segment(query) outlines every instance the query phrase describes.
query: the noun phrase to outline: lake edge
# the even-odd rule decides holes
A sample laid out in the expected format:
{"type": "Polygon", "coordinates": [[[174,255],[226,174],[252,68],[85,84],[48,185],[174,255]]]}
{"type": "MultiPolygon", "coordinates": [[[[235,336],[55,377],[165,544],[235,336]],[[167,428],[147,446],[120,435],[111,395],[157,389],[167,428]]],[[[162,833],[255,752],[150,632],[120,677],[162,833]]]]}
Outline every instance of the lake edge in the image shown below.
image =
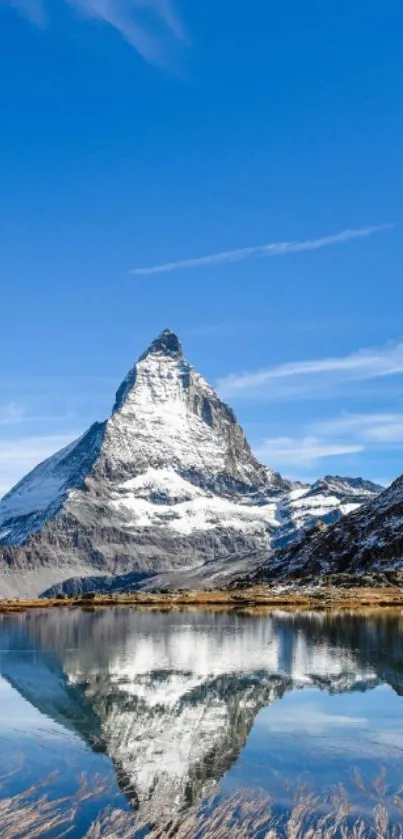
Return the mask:
{"type": "Polygon", "coordinates": [[[170,610],[183,608],[237,610],[253,610],[282,608],[292,610],[341,610],[358,609],[369,610],[399,609],[403,608],[403,589],[394,586],[372,587],[302,586],[298,587],[271,588],[266,585],[259,585],[248,588],[235,588],[230,590],[149,592],[143,592],[112,594],[90,593],[86,595],[74,596],[63,595],[53,598],[41,598],[6,600],[0,601],[0,613],[17,612],[34,609],[64,608],[79,607],[103,609],[114,606],[125,606],[163,610],[170,610]]]}

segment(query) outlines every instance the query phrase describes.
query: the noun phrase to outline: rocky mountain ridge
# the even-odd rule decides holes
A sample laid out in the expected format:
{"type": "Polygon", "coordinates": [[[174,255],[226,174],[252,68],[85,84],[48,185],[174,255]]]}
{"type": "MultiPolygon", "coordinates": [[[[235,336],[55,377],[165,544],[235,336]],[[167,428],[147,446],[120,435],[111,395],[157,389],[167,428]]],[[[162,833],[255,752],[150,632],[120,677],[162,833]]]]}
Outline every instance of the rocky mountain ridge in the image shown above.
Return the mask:
{"type": "Polygon", "coordinates": [[[212,563],[218,562],[222,581],[235,570],[237,561],[260,552],[277,550],[292,542],[318,521],[333,521],[375,496],[381,488],[358,479],[326,478],[310,487],[293,484],[257,461],[234,414],[199,373],[185,360],[178,337],[170,330],[165,330],[140,357],[119,386],[111,416],[104,422],[96,423],[80,438],[37,467],[0,501],[0,596],[36,596],[55,586],[73,585],[78,592],[88,578],[103,581],[122,577],[131,585],[164,574],[174,575],[200,572],[202,581],[207,564],[214,578],[212,563]]]}
{"type": "Polygon", "coordinates": [[[364,574],[380,575],[402,569],[403,563],[403,477],[400,477],[389,487],[366,504],[329,527],[308,532],[293,544],[280,551],[274,558],[268,556],[251,575],[251,581],[290,579],[316,580],[320,576],[335,574],[346,574],[359,576],[364,574]]]}

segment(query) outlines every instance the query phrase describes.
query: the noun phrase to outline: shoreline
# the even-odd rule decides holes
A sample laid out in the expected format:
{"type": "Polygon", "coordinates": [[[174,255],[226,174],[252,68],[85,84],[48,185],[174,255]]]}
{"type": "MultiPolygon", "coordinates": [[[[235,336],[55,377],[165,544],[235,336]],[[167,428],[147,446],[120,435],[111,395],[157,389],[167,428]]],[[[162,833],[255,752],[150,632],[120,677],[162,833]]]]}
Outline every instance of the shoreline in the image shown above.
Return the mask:
{"type": "Polygon", "coordinates": [[[260,585],[249,588],[229,590],[150,592],[139,592],[113,595],[91,594],[70,597],[5,599],[0,602],[0,614],[22,612],[29,610],[45,610],[51,608],[71,608],[104,609],[113,606],[126,606],[168,611],[185,608],[258,611],[265,609],[309,610],[394,609],[403,608],[403,588],[391,586],[379,587],[362,587],[340,588],[330,586],[277,590],[266,585],[260,585]]]}

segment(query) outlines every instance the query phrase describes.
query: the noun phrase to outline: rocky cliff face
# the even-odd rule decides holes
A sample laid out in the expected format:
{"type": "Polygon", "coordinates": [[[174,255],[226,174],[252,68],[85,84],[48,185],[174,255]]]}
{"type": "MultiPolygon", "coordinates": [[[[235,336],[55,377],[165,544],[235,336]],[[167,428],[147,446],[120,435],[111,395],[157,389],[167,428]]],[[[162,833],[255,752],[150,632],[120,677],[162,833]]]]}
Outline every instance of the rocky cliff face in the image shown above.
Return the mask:
{"type": "Polygon", "coordinates": [[[383,490],[382,486],[361,479],[336,476],[327,476],[311,485],[299,487],[294,487],[283,495],[278,505],[278,516],[281,524],[272,541],[272,547],[277,550],[296,542],[308,531],[318,523],[328,525],[338,521],[344,516],[356,510],[362,505],[372,500],[383,490]]]}
{"type": "Polygon", "coordinates": [[[297,487],[256,461],[232,410],[221,401],[213,389],[185,359],[177,335],[166,329],[138,359],[119,387],[112,414],[107,421],[94,424],[86,434],[36,468],[0,502],[0,595],[36,595],[68,581],[79,591],[85,577],[98,578],[100,587],[111,577],[126,577],[128,584],[161,573],[173,574],[207,565],[283,546],[317,520],[334,520],[379,490],[374,485],[355,487],[345,479],[326,479],[320,485],[297,487]]]}
{"type": "Polygon", "coordinates": [[[274,559],[268,557],[257,570],[254,575],[255,579],[301,578],[314,581],[324,575],[345,573],[357,575],[368,574],[380,574],[403,569],[403,480],[401,476],[387,489],[368,503],[328,528],[310,531],[298,541],[284,550],[279,552],[274,559]]]}

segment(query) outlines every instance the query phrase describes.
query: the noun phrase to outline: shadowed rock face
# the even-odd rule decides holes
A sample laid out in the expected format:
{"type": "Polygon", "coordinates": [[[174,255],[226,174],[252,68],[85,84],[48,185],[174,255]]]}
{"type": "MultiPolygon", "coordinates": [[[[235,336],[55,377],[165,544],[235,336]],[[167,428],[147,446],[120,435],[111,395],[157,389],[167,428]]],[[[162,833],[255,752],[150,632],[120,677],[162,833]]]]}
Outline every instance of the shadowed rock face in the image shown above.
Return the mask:
{"type": "Polygon", "coordinates": [[[274,564],[269,556],[253,574],[254,580],[265,580],[287,578],[291,577],[316,580],[321,576],[335,574],[366,575],[367,584],[371,585],[371,574],[374,580],[373,584],[377,585],[385,572],[392,573],[403,569],[403,478],[401,477],[374,499],[328,528],[308,533],[300,542],[293,545],[278,554],[274,564]]]}
{"type": "Polygon", "coordinates": [[[403,694],[402,655],[403,622],[401,617],[372,619],[321,615],[276,615],[253,619],[232,615],[139,613],[116,609],[101,614],[63,611],[0,619],[1,647],[11,652],[1,655],[1,675],[38,709],[110,756],[115,766],[119,782],[135,807],[140,808],[142,815],[158,822],[201,800],[235,762],[243,748],[259,711],[293,689],[314,686],[329,692],[363,691],[387,681],[399,694],[403,694]]]}
{"type": "Polygon", "coordinates": [[[213,561],[234,560],[258,551],[269,551],[290,542],[316,520],[332,521],[377,493],[376,485],[355,484],[347,479],[325,479],[320,485],[297,487],[256,461],[234,414],[199,373],[185,359],[177,335],[166,329],[138,359],[119,387],[112,414],[106,422],[94,424],[87,433],[36,468],[2,499],[0,510],[0,596],[35,596],[70,579],[78,592],[85,578],[135,575],[131,579],[198,568],[213,561]]]}

